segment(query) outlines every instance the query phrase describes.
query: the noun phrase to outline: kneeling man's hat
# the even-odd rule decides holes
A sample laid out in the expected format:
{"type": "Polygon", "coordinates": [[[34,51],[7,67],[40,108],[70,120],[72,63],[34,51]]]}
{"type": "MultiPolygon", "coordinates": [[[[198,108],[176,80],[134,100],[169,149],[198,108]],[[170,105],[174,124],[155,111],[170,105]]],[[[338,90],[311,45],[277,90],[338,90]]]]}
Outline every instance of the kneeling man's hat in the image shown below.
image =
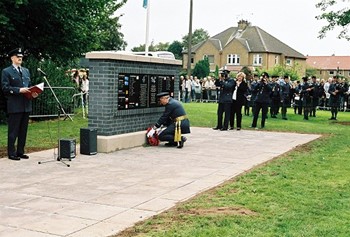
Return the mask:
{"type": "Polygon", "coordinates": [[[158,99],[159,98],[160,98],[164,96],[169,96],[169,92],[161,92],[156,95],[158,99]]]}

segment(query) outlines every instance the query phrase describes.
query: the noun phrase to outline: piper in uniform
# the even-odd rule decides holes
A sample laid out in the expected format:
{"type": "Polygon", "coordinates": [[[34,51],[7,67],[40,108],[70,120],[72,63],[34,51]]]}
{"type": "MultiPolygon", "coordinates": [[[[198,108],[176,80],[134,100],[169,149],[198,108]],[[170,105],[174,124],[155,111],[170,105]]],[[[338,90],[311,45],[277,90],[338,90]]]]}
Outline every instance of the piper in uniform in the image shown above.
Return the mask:
{"type": "Polygon", "coordinates": [[[155,132],[158,129],[163,125],[167,128],[161,132],[158,136],[160,141],[168,141],[167,146],[177,146],[177,148],[182,148],[187,138],[181,135],[190,133],[190,123],[185,111],[181,103],[171,97],[168,92],[162,92],[156,95],[159,99],[161,105],[165,106],[165,110],[162,115],[157,122],[153,127],[147,134],[148,137],[152,137],[155,132]]]}
{"type": "MultiPolygon", "coordinates": [[[[16,48],[8,53],[8,55],[11,59],[12,65],[2,70],[1,85],[3,91],[7,99],[8,128],[8,158],[12,160],[28,159],[29,157],[23,153],[26,141],[30,113],[32,110],[32,105],[31,100],[24,96],[23,93],[31,93],[28,88],[31,86],[30,74],[28,69],[21,66],[23,57],[23,52],[21,48],[16,48]],[[17,139],[17,148],[14,146],[17,139]]],[[[36,93],[32,93],[32,97],[36,98],[39,95],[36,93]]]]}
{"type": "Polygon", "coordinates": [[[281,108],[282,118],[283,120],[287,120],[287,108],[291,106],[291,102],[290,97],[291,86],[289,80],[289,78],[286,74],[284,77],[284,83],[285,84],[281,85],[281,98],[282,110],[281,108]]]}

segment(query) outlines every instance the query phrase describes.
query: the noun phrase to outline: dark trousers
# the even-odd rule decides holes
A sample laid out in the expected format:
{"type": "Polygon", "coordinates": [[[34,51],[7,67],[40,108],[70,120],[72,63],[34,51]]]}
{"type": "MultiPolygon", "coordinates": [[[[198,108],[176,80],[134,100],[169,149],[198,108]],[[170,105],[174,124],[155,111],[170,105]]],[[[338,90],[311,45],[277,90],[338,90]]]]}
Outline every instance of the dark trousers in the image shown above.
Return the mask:
{"type": "Polygon", "coordinates": [[[241,128],[242,116],[242,111],[241,113],[242,108],[242,104],[237,102],[238,101],[233,100],[233,102],[231,106],[230,126],[232,128],[234,128],[234,124],[235,116],[237,119],[237,128],[241,128]]]}
{"type": "Polygon", "coordinates": [[[256,127],[257,126],[257,122],[260,111],[261,109],[262,111],[261,126],[262,128],[265,127],[265,123],[266,117],[268,110],[268,105],[269,104],[265,103],[256,102],[255,104],[254,115],[252,125],[252,127],[256,127]]]}
{"type": "MultiPolygon", "coordinates": [[[[168,126],[159,134],[158,138],[161,142],[162,141],[174,142],[175,128],[175,123],[172,123],[168,126]]],[[[190,124],[188,119],[185,119],[181,121],[181,133],[184,134],[190,133],[190,124]]]]}
{"type": "Polygon", "coordinates": [[[227,129],[228,129],[228,125],[230,120],[231,108],[231,103],[219,103],[218,106],[217,116],[218,118],[217,124],[217,128],[222,129],[220,128],[227,129]],[[223,114],[225,114],[224,119],[224,124],[223,121],[223,114]]]}
{"type": "Polygon", "coordinates": [[[273,99],[272,98],[270,111],[271,117],[277,116],[279,108],[279,103],[280,103],[279,99],[274,99],[276,98],[273,99]]]}
{"type": "Polygon", "coordinates": [[[29,118],[29,114],[31,113],[12,113],[8,114],[8,156],[24,155],[24,149],[26,142],[27,133],[29,118]],[[15,147],[15,143],[17,139],[17,150],[15,147]]]}

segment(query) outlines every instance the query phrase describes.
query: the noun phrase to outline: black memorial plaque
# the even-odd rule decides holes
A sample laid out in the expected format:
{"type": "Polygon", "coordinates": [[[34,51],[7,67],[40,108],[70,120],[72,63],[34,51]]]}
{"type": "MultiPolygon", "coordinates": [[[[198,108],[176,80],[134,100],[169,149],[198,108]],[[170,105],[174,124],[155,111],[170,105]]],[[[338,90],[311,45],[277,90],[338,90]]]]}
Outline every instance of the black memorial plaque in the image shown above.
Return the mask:
{"type": "Polygon", "coordinates": [[[129,74],[125,73],[126,74],[118,74],[118,110],[132,109],[143,108],[155,107],[160,106],[157,99],[156,95],[161,92],[165,91],[169,92],[171,96],[174,96],[174,76],[160,75],[129,74]]]}

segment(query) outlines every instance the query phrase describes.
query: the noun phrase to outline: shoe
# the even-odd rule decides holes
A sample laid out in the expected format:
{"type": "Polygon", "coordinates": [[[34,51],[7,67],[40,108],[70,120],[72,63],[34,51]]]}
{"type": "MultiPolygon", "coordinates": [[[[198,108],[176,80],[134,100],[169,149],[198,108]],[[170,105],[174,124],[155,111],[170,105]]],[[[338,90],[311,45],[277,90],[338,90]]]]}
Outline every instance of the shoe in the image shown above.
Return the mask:
{"type": "Polygon", "coordinates": [[[215,130],[221,130],[221,128],[217,127],[215,127],[211,129],[215,130]]]}
{"type": "Polygon", "coordinates": [[[286,118],[281,118],[284,120],[289,120],[286,118]]]}
{"type": "Polygon", "coordinates": [[[165,146],[170,147],[178,146],[177,145],[177,143],[175,142],[169,142],[165,143],[165,146]]]}
{"type": "Polygon", "coordinates": [[[177,148],[181,148],[179,149],[183,148],[184,144],[187,140],[187,138],[183,136],[181,136],[181,141],[178,142],[177,148]]]}
{"type": "Polygon", "coordinates": [[[235,127],[230,127],[229,130],[233,130],[234,128],[235,127]]]}
{"type": "Polygon", "coordinates": [[[240,131],[242,129],[239,127],[237,127],[237,131],[240,131]]]}
{"type": "Polygon", "coordinates": [[[9,159],[14,160],[20,160],[20,157],[14,156],[8,156],[9,159]]]}
{"type": "Polygon", "coordinates": [[[18,155],[19,158],[24,159],[29,159],[29,156],[24,154],[20,155],[18,155]]]}
{"type": "Polygon", "coordinates": [[[221,128],[220,131],[227,131],[229,129],[225,128],[221,128]]]}

